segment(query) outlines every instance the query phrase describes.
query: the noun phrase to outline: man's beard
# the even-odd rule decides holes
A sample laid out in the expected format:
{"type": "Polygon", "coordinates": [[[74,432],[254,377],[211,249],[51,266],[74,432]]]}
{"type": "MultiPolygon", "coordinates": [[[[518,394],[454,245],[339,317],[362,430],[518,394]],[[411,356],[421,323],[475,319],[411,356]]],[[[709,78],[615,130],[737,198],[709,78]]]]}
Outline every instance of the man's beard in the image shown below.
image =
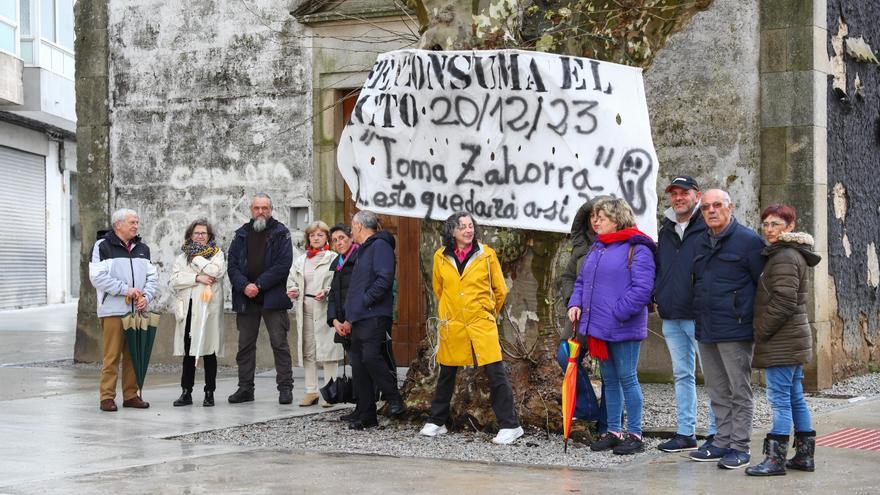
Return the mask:
{"type": "Polygon", "coordinates": [[[267,223],[267,219],[260,217],[253,220],[253,224],[252,227],[255,232],[262,232],[266,227],[267,223]]]}

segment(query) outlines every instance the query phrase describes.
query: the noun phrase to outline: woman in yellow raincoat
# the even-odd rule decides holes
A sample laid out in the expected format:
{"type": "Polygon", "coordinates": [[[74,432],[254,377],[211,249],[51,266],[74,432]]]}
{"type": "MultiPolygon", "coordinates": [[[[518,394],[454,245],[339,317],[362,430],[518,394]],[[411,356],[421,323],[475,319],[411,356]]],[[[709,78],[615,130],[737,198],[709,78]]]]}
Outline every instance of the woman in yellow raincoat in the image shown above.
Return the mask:
{"type": "Polygon", "coordinates": [[[431,408],[431,418],[421,431],[422,435],[433,437],[448,432],[445,424],[448,419],[457,370],[461,366],[484,366],[490,382],[490,398],[500,429],[493,442],[499,444],[511,444],[523,434],[514,410],[513,393],[503,364],[496,317],[502,307],[508,291],[496,253],[492,248],[478,242],[477,225],[469,213],[452,214],[445,222],[443,234],[443,246],[435,252],[433,260],[433,290],[438,301],[439,347],[437,358],[440,368],[437,386],[431,408]]]}

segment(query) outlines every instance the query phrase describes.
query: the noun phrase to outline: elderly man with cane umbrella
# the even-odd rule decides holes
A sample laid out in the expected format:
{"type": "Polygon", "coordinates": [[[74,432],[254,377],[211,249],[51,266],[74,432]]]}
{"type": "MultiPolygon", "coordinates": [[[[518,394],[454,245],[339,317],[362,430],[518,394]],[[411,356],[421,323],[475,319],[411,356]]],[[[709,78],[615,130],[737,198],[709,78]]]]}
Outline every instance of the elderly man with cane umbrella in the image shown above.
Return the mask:
{"type": "Polygon", "coordinates": [[[97,312],[103,331],[103,362],[100,385],[100,410],[107,412],[117,411],[115,400],[120,361],[122,357],[123,407],[146,409],[150,404],[138,396],[138,385],[130,353],[123,336],[123,316],[134,311],[143,312],[154,299],[158,279],[157,272],[150,260],[150,249],[138,236],[139,218],[135,211],[128,209],[118,209],[111,217],[113,229],[97,240],[93,248],[89,266],[89,278],[97,292],[97,312]]]}

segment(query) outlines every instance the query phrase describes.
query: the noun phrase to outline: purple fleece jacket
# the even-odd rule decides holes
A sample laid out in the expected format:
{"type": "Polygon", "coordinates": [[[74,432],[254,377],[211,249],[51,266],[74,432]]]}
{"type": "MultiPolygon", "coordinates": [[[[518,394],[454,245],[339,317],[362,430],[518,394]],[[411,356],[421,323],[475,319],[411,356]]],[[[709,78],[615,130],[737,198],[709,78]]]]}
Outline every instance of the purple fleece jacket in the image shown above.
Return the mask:
{"type": "Polygon", "coordinates": [[[637,235],[628,240],[607,245],[597,240],[589,252],[574,286],[574,290],[568,304],[569,308],[577,306],[582,309],[578,332],[603,340],[613,342],[644,340],[647,336],[647,305],[651,299],[655,274],[654,251],[657,245],[648,237],[637,235]],[[632,266],[628,267],[629,248],[632,243],[634,247],[632,266]]]}

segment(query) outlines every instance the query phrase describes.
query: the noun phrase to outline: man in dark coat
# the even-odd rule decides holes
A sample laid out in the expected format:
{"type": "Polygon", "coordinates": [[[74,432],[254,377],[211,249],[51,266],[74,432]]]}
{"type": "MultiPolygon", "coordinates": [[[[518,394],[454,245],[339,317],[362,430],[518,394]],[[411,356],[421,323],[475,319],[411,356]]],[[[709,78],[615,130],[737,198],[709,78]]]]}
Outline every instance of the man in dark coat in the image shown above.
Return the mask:
{"type": "Polygon", "coordinates": [[[350,355],[359,417],[351,422],[351,429],[363,429],[378,425],[374,391],[374,386],[378,386],[389,405],[389,415],[401,416],[404,412],[395,374],[390,373],[381,350],[391,332],[393,308],[393,289],[396,266],[395,241],[392,235],[385,231],[379,231],[378,215],[365,209],[355,214],[352,223],[352,233],[355,241],[360,245],[345,301],[345,316],[351,323],[352,345],[350,355]]]}
{"type": "Polygon", "coordinates": [[[287,311],[293,306],[286,292],[286,282],[292,263],[292,246],[290,232],[282,223],[272,217],[273,205],[268,195],[261,193],[254,195],[251,204],[252,220],[237,230],[228,251],[228,273],[232,286],[232,306],[237,315],[236,321],[239,334],[239,349],[236,357],[239,377],[238,390],[227,398],[231,404],[254,401],[254,376],[256,364],[256,345],[261,319],[265,322],[274,356],[279,403],[291,404],[293,389],[292,362],[288,340],[289,322],[287,311]]]}
{"type": "Polygon", "coordinates": [[[751,384],[751,363],[754,343],[752,323],[756,288],[765,260],[761,253],[765,243],[755,232],[740,224],[733,216],[734,205],[726,191],[714,189],[704,192],[701,201],[701,210],[708,229],[702,236],[702,251],[694,260],[694,303],[696,320],[696,337],[699,343],[705,379],[717,425],[717,432],[711,446],[691,453],[690,458],[699,461],[717,461],[719,467],[733,469],[746,466],[750,463],[749,444],[752,431],[753,399],[751,384]]]}
{"type": "MultiPolygon", "coordinates": [[[[695,375],[699,352],[695,334],[692,281],[693,261],[702,244],[701,237],[707,230],[699,208],[701,194],[698,184],[692,177],[680,175],[673,178],[666,190],[671,206],[665,211],[658,237],[658,247],[656,255],[657,274],[654,289],[654,299],[662,324],[663,336],[670,354],[674,380],[677,417],[677,429],[675,437],[658,445],[659,450],[667,452],[679,452],[697,449],[696,432],[697,400],[695,375]]],[[[709,412],[708,443],[713,439],[715,431],[715,419],[710,406],[709,412]]]]}

